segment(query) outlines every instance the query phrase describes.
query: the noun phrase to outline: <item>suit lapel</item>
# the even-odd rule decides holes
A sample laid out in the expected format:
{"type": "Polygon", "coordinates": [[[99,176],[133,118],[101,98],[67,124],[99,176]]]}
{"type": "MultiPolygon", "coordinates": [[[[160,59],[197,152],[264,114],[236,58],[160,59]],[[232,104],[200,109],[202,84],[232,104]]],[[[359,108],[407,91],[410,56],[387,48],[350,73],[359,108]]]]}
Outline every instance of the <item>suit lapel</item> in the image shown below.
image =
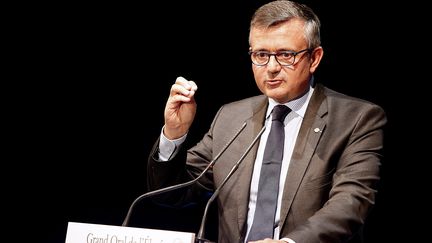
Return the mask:
{"type": "MultiPolygon", "coordinates": [[[[241,164],[240,165],[238,170],[240,179],[238,184],[236,185],[238,189],[237,206],[238,204],[238,222],[239,232],[241,232],[246,222],[247,218],[247,213],[249,201],[249,192],[252,175],[253,167],[257,152],[259,142],[257,142],[241,164]]],[[[241,153],[242,155],[249,145],[258,134],[262,128],[264,124],[265,116],[268,104],[268,100],[264,95],[262,100],[252,105],[252,114],[251,118],[247,120],[247,125],[245,129],[245,133],[246,135],[242,141],[240,142],[246,145],[241,153]]]]}
{"type": "Polygon", "coordinates": [[[309,104],[302,123],[293,153],[290,163],[287,177],[285,181],[279,225],[282,227],[284,224],[293,200],[313,154],[324,129],[326,124],[325,120],[321,117],[327,113],[327,106],[322,102],[325,102],[325,96],[323,92],[323,88],[321,85],[317,84],[309,104]]]}

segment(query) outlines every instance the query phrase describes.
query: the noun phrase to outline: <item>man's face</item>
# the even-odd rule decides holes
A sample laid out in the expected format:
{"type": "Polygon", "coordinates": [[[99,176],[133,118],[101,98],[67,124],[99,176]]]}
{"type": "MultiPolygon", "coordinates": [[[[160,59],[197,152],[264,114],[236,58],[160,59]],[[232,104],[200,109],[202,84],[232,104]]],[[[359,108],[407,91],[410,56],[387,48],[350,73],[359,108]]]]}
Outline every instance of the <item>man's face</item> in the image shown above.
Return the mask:
{"type": "MultiPolygon", "coordinates": [[[[308,90],[309,80],[318,65],[322,55],[322,49],[320,47],[317,55],[321,55],[314,63],[314,55],[316,55],[316,50],[306,51],[299,54],[295,57],[295,63],[290,66],[283,66],[278,63],[275,56],[271,54],[269,62],[265,65],[259,66],[252,64],[252,67],[256,83],[262,93],[280,103],[285,103],[302,95],[308,90]]],[[[283,51],[292,51],[296,52],[308,48],[307,42],[304,36],[304,21],[297,19],[293,19],[267,29],[259,28],[252,28],[250,32],[250,51],[264,51],[272,53],[283,51]]]]}

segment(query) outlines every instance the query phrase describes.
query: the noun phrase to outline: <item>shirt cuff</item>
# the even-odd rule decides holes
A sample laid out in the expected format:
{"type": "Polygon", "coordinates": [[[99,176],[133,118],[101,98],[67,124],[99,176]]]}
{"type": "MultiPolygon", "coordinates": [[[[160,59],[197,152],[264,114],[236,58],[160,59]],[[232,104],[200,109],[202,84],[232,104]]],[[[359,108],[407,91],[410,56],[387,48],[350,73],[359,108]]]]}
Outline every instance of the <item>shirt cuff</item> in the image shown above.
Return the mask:
{"type": "Polygon", "coordinates": [[[163,127],[162,129],[159,144],[159,161],[167,161],[171,158],[176,155],[179,150],[180,145],[185,141],[187,134],[187,133],[181,137],[177,139],[173,140],[171,140],[165,137],[163,133],[163,127]]]}

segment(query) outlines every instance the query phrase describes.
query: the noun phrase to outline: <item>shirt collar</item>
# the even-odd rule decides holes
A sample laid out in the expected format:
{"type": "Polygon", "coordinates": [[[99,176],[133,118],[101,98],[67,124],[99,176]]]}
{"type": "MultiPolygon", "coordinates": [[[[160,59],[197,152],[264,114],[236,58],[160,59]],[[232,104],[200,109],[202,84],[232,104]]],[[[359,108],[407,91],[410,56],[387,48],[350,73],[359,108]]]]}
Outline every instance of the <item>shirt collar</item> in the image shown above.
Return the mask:
{"type": "MultiPolygon", "coordinates": [[[[312,77],[311,82],[310,81],[311,85],[306,93],[300,97],[297,98],[286,103],[283,104],[287,106],[291,109],[291,110],[301,117],[304,118],[305,112],[311,97],[313,93],[314,89],[312,85],[313,81],[312,77]]],[[[266,115],[266,119],[269,117],[274,107],[275,106],[281,104],[270,98],[269,99],[269,105],[267,109],[266,115]]]]}

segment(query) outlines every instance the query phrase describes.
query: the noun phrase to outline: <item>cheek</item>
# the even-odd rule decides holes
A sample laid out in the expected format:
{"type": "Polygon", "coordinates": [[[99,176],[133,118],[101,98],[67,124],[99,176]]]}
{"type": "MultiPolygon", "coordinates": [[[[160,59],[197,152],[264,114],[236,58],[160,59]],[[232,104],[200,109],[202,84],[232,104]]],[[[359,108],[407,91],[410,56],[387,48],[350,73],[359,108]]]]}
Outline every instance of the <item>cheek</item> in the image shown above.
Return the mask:
{"type": "Polygon", "coordinates": [[[261,70],[259,67],[253,66],[253,68],[252,68],[255,81],[257,85],[260,89],[261,90],[263,86],[263,81],[265,78],[265,74],[262,68],[261,70]]]}
{"type": "Polygon", "coordinates": [[[259,81],[264,79],[265,77],[265,69],[261,67],[259,67],[255,65],[253,65],[252,68],[253,73],[255,80],[257,80],[258,83],[259,81]]]}

